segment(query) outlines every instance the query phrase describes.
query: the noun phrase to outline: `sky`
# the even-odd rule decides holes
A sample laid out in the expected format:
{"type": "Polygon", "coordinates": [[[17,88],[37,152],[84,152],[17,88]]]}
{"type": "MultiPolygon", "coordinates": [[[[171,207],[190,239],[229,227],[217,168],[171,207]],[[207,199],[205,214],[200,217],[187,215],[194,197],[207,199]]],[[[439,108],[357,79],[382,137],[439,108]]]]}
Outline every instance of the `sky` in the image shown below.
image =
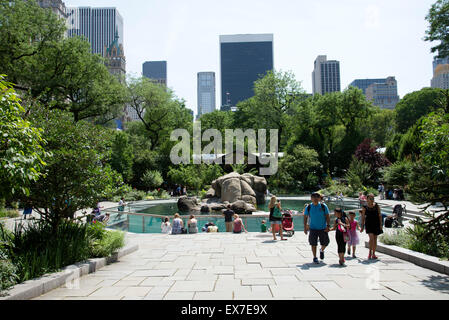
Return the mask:
{"type": "Polygon", "coordinates": [[[221,104],[219,53],[219,35],[232,34],[270,33],[274,34],[274,67],[276,71],[292,71],[307,93],[311,93],[313,64],[318,55],[327,55],[328,60],[340,60],[341,84],[343,90],[355,79],[396,77],[398,84],[398,92],[401,98],[408,93],[430,86],[433,55],[429,49],[435,44],[423,41],[429,23],[424,19],[435,0],[251,0],[64,0],[66,6],[117,7],[124,20],[124,46],[128,75],[141,76],[144,61],[166,60],[168,65],[168,86],[173,89],[177,97],[185,99],[187,108],[197,111],[197,72],[214,71],[216,75],[216,104],[218,109],[221,104]]]}

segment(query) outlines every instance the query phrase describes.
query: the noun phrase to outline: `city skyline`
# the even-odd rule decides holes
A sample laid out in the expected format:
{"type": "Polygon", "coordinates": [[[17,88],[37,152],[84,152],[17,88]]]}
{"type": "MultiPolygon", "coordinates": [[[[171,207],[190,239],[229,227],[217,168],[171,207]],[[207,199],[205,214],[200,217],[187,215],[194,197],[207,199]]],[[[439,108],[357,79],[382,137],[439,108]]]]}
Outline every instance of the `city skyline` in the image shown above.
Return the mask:
{"type": "Polygon", "coordinates": [[[217,103],[221,94],[219,48],[219,36],[225,34],[274,33],[276,45],[274,52],[275,70],[292,71],[307,93],[312,93],[312,83],[310,75],[313,70],[313,62],[318,55],[325,55],[341,62],[341,90],[345,89],[354,79],[382,78],[386,75],[394,75],[398,82],[398,92],[401,98],[407,93],[429,86],[433,75],[431,68],[434,56],[430,51],[432,44],[422,41],[429,23],[424,19],[434,1],[429,0],[399,1],[363,1],[347,0],[338,2],[326,0],[315,3],[304,1],[255,1],[215,3],[212,7],[208,1],[199,0],[187,3],[173,0],[161,2],[136,0],[131,3],[118,0],[65,0],[66,6],[116,7],[124,18],[125,46],[128,74],[141,75],[143,61],[166,60],[170,65],[167,76],[171,79],[169,85],[178,97],[185,99],[187,107],[197,112],[197,72],[212,71],[217,75],[217,103]]]}

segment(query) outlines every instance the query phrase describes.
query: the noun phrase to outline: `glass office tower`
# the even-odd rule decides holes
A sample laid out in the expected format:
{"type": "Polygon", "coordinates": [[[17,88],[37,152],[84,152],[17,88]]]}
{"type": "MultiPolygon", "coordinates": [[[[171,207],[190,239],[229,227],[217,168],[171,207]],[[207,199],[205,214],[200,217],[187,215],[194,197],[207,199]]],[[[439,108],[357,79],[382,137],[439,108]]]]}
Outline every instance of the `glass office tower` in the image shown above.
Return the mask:
{"type": "Polygon", "coordinates": [[[254,82],[265,75],[268,71],[273,70],[273,34],[243,34],[241,35],[220,35],[220,42],[221,72],[221,84],[222,110],[230,110],[240,102],[254,96],[254,82]]]}

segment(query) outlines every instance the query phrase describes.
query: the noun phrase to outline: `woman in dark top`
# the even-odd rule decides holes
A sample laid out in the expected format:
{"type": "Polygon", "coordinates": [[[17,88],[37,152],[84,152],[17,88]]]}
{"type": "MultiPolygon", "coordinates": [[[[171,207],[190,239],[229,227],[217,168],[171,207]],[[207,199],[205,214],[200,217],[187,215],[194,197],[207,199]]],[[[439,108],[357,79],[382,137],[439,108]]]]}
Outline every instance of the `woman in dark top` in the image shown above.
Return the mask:
{"type": "Polygon", "coordinates": [[[367,205],[362,208],[362,214],[361,233],[366,227],[366,232],[369,236],[369,254],[368,259],[378,259],[375,253],[377,246],[377,237],[383,233],[382,218],[380,207],[374,201],[374,195],[370,194],[367,199],[367,205]]]}

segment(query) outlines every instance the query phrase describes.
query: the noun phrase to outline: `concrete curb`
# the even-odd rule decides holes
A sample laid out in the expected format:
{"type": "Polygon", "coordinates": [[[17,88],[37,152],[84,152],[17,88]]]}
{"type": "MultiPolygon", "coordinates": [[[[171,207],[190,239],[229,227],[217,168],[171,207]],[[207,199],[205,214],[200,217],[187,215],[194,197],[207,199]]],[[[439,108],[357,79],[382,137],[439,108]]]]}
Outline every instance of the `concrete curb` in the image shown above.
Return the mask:
{"type": "Polygon", "coordinates": [[[112,256],[104,258],[90,259],[86,261],[65,267],[62,271],[46,275],[36,279],[30,280],[20,284],[16,285],[10,289],[5,297],[0,297],[0,300],[28,300],[37,297],[88,274],[93,273],[100,269],[106,265],[115,262],[122,257],[138,250],[139,246],[137,245],[130,245],[120,250],[112,256]]]}
{"type": "MultiPolygon", "coordinates": [[[[449,275],[449,261],[442,261],[438,258],[414,251],[397,246],[391,245],[380,244],[378,243],[377,247],[377,251],[412,263],[421,267],[435,271],[444,274],[449,275]]],[[[365,247],[368,248],[369,246],[369,242],[365,242],[365,247]]]]}

